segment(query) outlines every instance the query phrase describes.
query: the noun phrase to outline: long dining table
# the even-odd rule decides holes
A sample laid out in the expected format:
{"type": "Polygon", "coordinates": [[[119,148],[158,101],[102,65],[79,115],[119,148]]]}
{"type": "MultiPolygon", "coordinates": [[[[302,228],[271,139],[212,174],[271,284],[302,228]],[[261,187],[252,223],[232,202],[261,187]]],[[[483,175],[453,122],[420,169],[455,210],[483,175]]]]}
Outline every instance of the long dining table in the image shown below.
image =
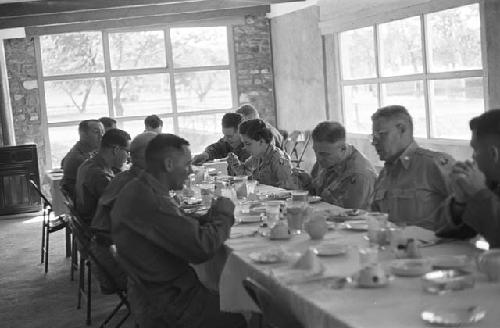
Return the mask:
{"type": "MultiPolygon", "coordinates": [[[[327,283],[329,277],[350,277],[360,269],[358,247],[368,247],[365,233],[347,230],[339,226],[328,232],[321,241],[312,241],[306,233],[295,235],[290,240],[273,240],[254,232],[259,228],[259,224],[238,224],[232,228],[231,237],[214,260],[207,264],[209,269],[203,267],[201,276],[208,272],[212,272],[208,280],[212,280],[212,287],[219,290],[221,310],[229,312],[241,312],[260,311],[243,289],[242,280],[251,277],[267,288],[275,298],[284,303],[305,327],[349,327],[353,328],[400,327],[428,327],[421,317],[422,310],[431,308],[472,309],[480,308],[486,310],[486,315],[483,320],[474,325],[478,327],[498,327],[500,322],[500,306],[498,302],[500,295],[500,285],[487,282],[486,277],[477,271],[472,260],[467,270],[473,271],[476,282],[473,288],[436,295],[423,291],[422,278],[393,277],[387,286],[378,288],[361,288],[349,283],[343,288],[333,288],[327,283]],[[321,279],[287,279],[287,275],[297,271],[291,268],[294,258],[277,263],[263,264],[254,262],[250,257],[250,253],[268,250],[275,247],[279,247],[289,254],[301,254],[309,248],[332,242],[348,245],[346,255],[319,258],[325,269],[321,279]]],[[[441,256],[466,255],[472,259],[482,252],[468,241],[447,241],[420,248],[423,258],[441,256]]],[[[433,236],[432,232],[409,226],[404,232],[418,239],[433,236]]],[[[394,257],[389,250],[379,252],[379,262],[387,268],[394,257]]],[[[324,203],[312,205],[315,211],[328,210],[332,212],[343,210],[336,206],[324,203]]],[[[259,190],[261,194],[280,192],[275,188],[260,185],[259,190]]]]}

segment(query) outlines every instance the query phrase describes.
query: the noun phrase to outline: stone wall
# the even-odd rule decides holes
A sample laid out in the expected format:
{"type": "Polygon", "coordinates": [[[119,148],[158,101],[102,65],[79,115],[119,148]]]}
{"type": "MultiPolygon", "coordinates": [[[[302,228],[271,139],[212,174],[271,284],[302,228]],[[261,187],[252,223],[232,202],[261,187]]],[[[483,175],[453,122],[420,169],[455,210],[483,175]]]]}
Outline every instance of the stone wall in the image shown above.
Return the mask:
{"type": "Polygon", "coordinates": [[[271,45],[270,22],[265,16],[252,16],[250,15],[245,17],[245,24],[234,26],[233,32],[237,81],[238,99],[240,104],[247,103],[253,104],[258,110],[262,118],[276,126],[276,114],[273,90],[273,67],[271,45]]]}
{"type": "Polygon", "coordinates": [[[6,61],[14,123],[16,143],[19,145],[33,143],[37,145],[39,161],[39,165],[42,170],[46,168],[45,147],[45,143],[41,126],[41,114],[40,99],[37,78],[37,68],[36,64],[34,43],[33,39],[9,39],[4,41],[6,61]]]}

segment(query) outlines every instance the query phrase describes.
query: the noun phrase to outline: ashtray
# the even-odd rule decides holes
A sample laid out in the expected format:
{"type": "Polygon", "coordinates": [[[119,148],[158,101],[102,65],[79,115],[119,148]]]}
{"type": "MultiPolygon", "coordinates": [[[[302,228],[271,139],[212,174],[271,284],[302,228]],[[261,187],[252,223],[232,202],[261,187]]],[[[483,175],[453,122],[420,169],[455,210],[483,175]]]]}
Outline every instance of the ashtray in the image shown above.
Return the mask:
{"type": "Polygon", "coordinates": [[[461,290],[474,287],[475,281],[474,276],[470,273],[466,271],[462,270],[439,270],[435,271],[432,271],[426,274],[422,277],[423,283],[423,289],[429,293],[438,294],[447,293],[445,292],[461,290]]]}

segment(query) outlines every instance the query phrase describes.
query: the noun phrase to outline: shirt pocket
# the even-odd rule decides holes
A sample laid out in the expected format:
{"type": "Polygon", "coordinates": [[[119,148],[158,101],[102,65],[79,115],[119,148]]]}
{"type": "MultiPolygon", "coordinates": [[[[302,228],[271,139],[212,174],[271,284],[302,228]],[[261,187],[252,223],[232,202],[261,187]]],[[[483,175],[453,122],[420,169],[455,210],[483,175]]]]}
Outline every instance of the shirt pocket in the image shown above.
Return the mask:
{"type": "Polygon", "coordinates": [[[389,219],[394,222],[400,222],[411,223],[419,219],[421,215],[420,210],[418,204],[420,202],[419,199],[417,189],[395,189],[388,191],[388,199],[389,219]]]}

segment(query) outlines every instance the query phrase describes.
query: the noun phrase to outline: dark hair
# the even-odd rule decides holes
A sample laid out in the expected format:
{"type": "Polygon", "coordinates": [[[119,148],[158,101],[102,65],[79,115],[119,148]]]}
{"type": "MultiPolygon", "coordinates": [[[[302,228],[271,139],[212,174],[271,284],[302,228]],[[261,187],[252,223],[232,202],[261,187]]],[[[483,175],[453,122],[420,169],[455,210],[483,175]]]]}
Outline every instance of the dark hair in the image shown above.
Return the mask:
{"type": "Polygon", "coordinates": [[[267,143],[271,142],[273,138],[273,134],[264,121],[260,119],[255,119],[242,122],[239,127],[239,133],[247,136],[251,139],[258,141],[262,139],[267,143]]]}
{"type": "Polygon", "coordinates": [[[163,122],[159,117],[159,116],[152,114],[154,115],[147,116],[145,119],[145,125],[146,129],[148,127],[155,129],[160,127],[163,126],[163,122]]]}
{"type": "Polygon", "coordinates": [[[108,117],[102,117],[98,119],[103,125],[106,128],[112,128],[115,124],[116,126],[117,121],[115,119],[108,117]]]}
{"type": "Polygon", "coordinates": [[[410,128],[413,129],[413,121],[411,116],[408,111],[404,106],[400,105],[388,105],[390,106],[385,106],[378,109],[372,116],[372,121],[373,121],[380,118],[391,119],[395,118],[408,120],[410,128]]]}
{"type": "Polygon", "coordinates": [[[249,104],[243,104],[245,105],[241,105],[236,111],[236,113],[238,113],[246,117],[247,116],[251,116],[257,118],[259,117],[259,113],[258,112],[253,105],[249,104]]]}
{"type": "Polygon", "coordinates": [[[125,131],[118,129],[111,129],[106,132],[103,136],[101,142],[101,148],[112,148],[117,146],[120,147],[127,147],[128,143],[128,141],[132,139],[131,138],[129,134],[125,131]]]}
{"type": "Polygon", "coordinates": [[[146,163],[148,170],[153,171],[157,171],[160,167],[165,159],[174,152],[182,151],[182,146],[189,146],[189,142],[186,140],[176,135],[172,134],[159,134],[151,140],[148,144],[145,151],[145,155],[146,163]]]}
{"type": "Polygon", "coordinates": [[[345,128],[340,123],[336,122],[329,121],[325,121],[320,123],[316,126],[312,132],[312,137],[314,141],[319,142],[325,142],[334,143],[340,140],[345,140],[345,133],[346,135],[345,128]]]}
{"type": "Polygon", "coordinates": [[[90,128],[90,123],[100,123],[100,121],[98,120],[92,119],[88,119],[90,120],[84,120],[79,123],[79,129],[78,127],[79,132],[88,132],[90,128]]]}
{"type": "Polygon", "coordinates": [[[242,116],[240,114],[234,113],[227,113],[223,116],[222,121],[222,127],[225,128],[233,128],[237,131],[240,124],[242,120],[242,116]]]}
{"type": "Polygon", "coordinates": [[[469,125],[471,130],[475,132],[478,138],[487,136],[491,136],[500,137],[500,109],[492,109],[470,120],[469,125]]]}

